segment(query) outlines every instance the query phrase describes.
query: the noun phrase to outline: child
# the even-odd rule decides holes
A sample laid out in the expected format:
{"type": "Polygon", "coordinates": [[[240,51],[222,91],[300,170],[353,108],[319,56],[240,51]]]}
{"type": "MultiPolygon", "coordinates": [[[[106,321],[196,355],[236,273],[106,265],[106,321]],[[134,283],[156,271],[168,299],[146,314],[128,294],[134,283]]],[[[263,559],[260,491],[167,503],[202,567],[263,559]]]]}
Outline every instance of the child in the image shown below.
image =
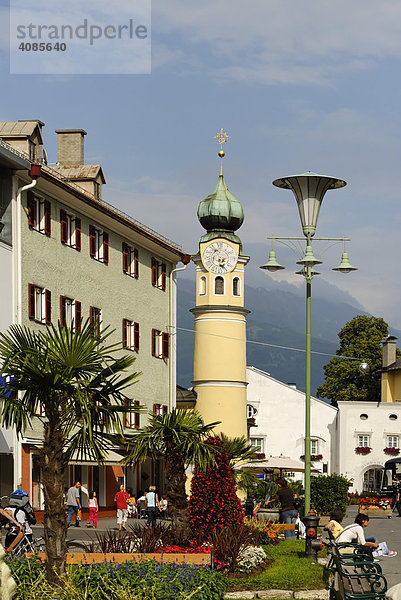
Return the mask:
{"type": "Polygon", "coordinates": [[[330,514],[330,520],[326,527],[326,529],[330,531],[334,539],[338,537],[343,530],[341,523],[344,517],[343,511],[340,509],[334,509],[330,514]]]}
{"type": "Polygon", "coordinates": [[[89,493],[89,518],[87,523],[87,527],[90,527],[92,522],[93,527],[97,529],[98,509],[98,505],[97,500],[96,493],[97,492],[93,491],[89,493]]]}

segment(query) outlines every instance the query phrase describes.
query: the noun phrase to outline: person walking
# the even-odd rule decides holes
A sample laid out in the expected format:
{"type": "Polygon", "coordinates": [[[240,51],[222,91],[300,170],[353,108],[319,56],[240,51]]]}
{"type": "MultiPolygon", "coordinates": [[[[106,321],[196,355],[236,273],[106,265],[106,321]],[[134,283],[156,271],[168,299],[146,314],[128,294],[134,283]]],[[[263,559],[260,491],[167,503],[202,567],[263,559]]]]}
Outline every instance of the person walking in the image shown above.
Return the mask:
{"type": "Polygon", "coordinates": [[[89,509],[89,516],[87,524],[87,527],[93,526],[93,528],[97,528],[98,510],[98,504],[97,500],[96,493],[95,491],[91,491],[89,495],[89,499],[88,503],[89,509]]]}
{"type": "Polygon", "coordinates": [[[67,517],[67,523],[69,527],[71,523],[72,515],[75,514],[75,527],[80,527],[78,516],[78,510],[81,510],[80,493],[81,484],[78,480],[73,487],[72,485],[68,490],[66,499],[67,517]]]}
{"type": "MultiPolygon", "coordinates": [[[[289,487],[287,482],[284,477],[279,477],[276,482],[279,486],[275,498],[265,503],[267,505],[280,500],[281,508],[281,523],[286,524],[295,524],[297,519],[298,513],[294,503],[295,497],[295,493],[293,489],[289,487]]],[[[291,539],[296,538],[296,535],[295,531],[284,531],[285,539],[291,539]]]]}
{"type": "Polygon", "coordinates": [[[156,493],[156,488],[150,485],[149,490],[146,494],[145,502],[148,515],[147,524],[153,527],[156,525],[156,507],[161,511],[160,503],[158,497],[156,493]]]}
{"type": "Polygon", "coordinates": [[[128,515],[128,507],[127,502],[129,499],[129,494],[125,490],[125,486],[122,484],[120,487],[120,491],[115,494],[114,500],[117,504],[117,523],[119,527],[119,532],[126,529],[125,525],[127,521],[128,515]]]}

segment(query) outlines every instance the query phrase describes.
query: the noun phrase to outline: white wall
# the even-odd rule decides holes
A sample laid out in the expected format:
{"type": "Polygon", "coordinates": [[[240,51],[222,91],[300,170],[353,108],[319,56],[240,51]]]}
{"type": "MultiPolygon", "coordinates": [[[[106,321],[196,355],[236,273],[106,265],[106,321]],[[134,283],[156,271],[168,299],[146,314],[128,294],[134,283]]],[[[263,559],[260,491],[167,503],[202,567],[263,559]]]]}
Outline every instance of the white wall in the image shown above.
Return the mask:
{"type": "Polygon", "coordinates": [[[361,492],[363,487],[363,475],[369,469],[382,468],[385,462],[393,456],[384,453],[384,449],[387,445],[387,435],[397,435],[401,439],[401,403],[345,402],[339,402],[337,455],[336,464],[336,470],[347,477],[353,479],[353,486],[350,490],[361,492]],[[356,454],[355,449],[358,445],[358,435],[369,435],[369,445],[372,449],[371,453],[366,455],[356,454]],[[395,415],[397,419],[390,419],[390,415],[395,415]],[[367,414],[367,419],[360,417],[367,414]]]}
{"type": "MultiPolygon", "coordinates": [[[[268,374],[253,367],[247,367],[247,404],[253,406],[257,412],[255,419],[257,427],[251,427],[250,432],[250,438],[262,438],[263,444],[261,451],[265,453],[266,457],[283,455],[299,461],[304,452],[305,408],[305,394],[291,386],[274,379],[268,374]]],[[[327,464],[328,473],[332,472],[332,451],[335,447],[337,409],[318,399],[311,398],[311,438],[317,440],[318,446],[318,453],[323,455],[322,460],[314,462],[314,467],[323,472],[323,463],[327,464]]]]}
{"type": "MultiPolygon", "coordinates": [[[[5,332],[12,322],[12,248],[4,243],[0,242],[0,280],[1,284],[0,317],[0,332],[5,332]]],[[[8,453],[12,452],[13,442],[13,435],[12,431],[1,428],[0,431],[0,453],[8,453]]]]}

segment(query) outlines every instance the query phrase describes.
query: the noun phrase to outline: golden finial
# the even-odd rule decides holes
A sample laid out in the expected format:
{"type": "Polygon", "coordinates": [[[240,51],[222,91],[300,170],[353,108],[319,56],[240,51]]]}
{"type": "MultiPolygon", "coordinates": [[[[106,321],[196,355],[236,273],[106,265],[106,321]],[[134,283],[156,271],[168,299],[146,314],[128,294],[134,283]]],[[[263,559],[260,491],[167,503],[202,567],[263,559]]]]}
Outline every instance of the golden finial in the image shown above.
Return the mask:
{"type": "Polygon", "coordinates": [[[220,150],[218,154],[222,159],[225,155],[223,148],[223,144],[227,142],[230,137],[228,134],[223,131],[223,128],[221,128],[220,132],[218,132],[216,136],[213,137],[215,138],[220,145],[220,150]]]}

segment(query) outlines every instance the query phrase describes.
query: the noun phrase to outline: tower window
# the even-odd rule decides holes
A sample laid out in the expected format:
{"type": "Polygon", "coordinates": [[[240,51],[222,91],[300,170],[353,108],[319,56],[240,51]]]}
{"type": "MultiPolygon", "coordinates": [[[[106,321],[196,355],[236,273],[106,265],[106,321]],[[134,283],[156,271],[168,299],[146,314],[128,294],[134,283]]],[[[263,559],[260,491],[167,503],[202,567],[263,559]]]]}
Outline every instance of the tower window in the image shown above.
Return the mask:
{"type": "Polygon", "coordinates": [[[240,296],[241,294],[240,280],[238,277],[234,277],[232,282],[233,290],[232,292],[233,296],[240,296]]]}
{"type": "Polygon", "coordinates": [[[207,284],[205,276],[201,276],[199,280],[199,295],[206,295],[207,284]]]}
{"type": "Polygon", "coordinates": [[[215,295],[224,295],[225,291],[224,290],[224,278],[220,276],[216,276],[218,277],[215,277],[214,284],[215,289],[214,291],[215,295]]]}

